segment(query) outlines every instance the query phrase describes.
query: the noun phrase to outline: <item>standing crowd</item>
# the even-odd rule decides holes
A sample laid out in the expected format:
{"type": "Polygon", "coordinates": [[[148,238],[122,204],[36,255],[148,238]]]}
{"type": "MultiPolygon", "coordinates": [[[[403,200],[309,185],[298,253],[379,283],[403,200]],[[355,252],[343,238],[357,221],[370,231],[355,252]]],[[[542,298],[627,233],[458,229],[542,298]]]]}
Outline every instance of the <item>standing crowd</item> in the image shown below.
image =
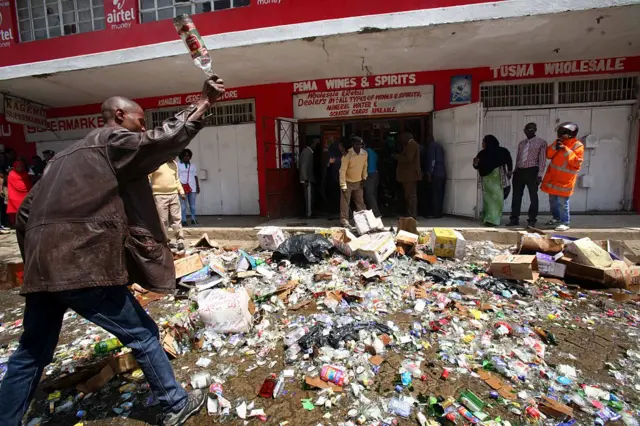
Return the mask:
{"type": "Polygon", "coordinates": [[[536,226],[539,209],[538,189],[548,194],[552,218],[546,225],[555,226],[557,231],[567,231],[570,226],[570,198],[574,191],[578,176],[584,157],[584,144],[577,139],[579,128],[575,123],[565,122],[557,126],[557,139],[549,145],[545,140],[537,136],[537,126],[534,122],[527,124],[524,129],[526,138],[519,143],[517,153],[515,168],[508,150],[500,146],[499,141],[492,135],[485,136],[483,140],[483,148],[474,160],[473,165],[481,176],[483,192],[483,221],[486,226],[497,226],[501,224],[504,203],[513,185],[513,194],[509,226],[520,226],[519,220],[523,195],[526,187],[530,200],[528,215],[528,226],[532,227],[536,226]],[[545,172],[546,160],[550,161],[545,172]]]}

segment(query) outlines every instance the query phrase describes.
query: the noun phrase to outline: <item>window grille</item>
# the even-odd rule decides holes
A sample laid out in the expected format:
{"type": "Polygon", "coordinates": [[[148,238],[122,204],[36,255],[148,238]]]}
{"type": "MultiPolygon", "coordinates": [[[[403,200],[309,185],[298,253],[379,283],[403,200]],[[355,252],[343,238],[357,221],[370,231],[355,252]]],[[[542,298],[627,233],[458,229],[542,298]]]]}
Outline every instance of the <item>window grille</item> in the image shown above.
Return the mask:
{"type": "Polygon", "coordinates": [[[104,0],[16,0],[19,29],[21,42],[25,42],[50,38],[67,35],[105,29],[104,0]]]}
{"type": "Polygon", "coordinates": [[[141,19],[143,23],[167,19],[171,19],[182,14],[192,14],[215,11],[246,6],[250,6],[250,0],[207,0],[203,1],[199,0],[194,1],[184,0],[140,0],[141,19]]]}
{"type": "MultiPolygon", "coordinates": [[[[205,126],[220,126],[255,122],[255,107],[253,102],[241,101],[236,102],[224,102],[216,104],[206,112],[204,122],[205,126]]],[[[147,112],[147,118],[148,126],[151,128],[158,126],[165,120],[173,116],[184,108],[172,108],[147,112]]]]}
{"type": "Polygon", "coordinates": [[[561,104],[588,103],[597,102],[607,102],[633,100],[637,98],[637,77],[620,77],[618,78],[567,81],[559,81],[558,94],[559,92],[558,103],[561,104]]]}
{"type": "Polygon", "coordinates": [[[481,86],[481,101],[484,107],[490,108],[503,107],[532,106],[553,104],[554,86],[554,82],[548,83],[539,83],[481,86]]]}

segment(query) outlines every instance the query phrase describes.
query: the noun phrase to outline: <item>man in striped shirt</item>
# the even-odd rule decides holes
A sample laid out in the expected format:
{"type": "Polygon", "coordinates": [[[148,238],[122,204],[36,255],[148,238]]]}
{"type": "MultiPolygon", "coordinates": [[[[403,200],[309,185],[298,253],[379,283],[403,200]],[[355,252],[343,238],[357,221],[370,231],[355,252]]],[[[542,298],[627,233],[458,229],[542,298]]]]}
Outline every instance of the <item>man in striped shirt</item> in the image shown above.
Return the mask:
{"type": "Polygon", "coordinates": [[[525,187],[528,189],[531,202],[528,213],[528,226],[535,226],[537,220],[538,210],[538,190],[545,170],[547,142],[543,139],[536,136],[537,126],[535,123],[529,123],[524,127],[524,132],[527,138],[520,142],[518,146],[516,165],[513,176],[513,193],[511,214],[509,226],[518,226],[521,209],[521,205],[525,187]]]}

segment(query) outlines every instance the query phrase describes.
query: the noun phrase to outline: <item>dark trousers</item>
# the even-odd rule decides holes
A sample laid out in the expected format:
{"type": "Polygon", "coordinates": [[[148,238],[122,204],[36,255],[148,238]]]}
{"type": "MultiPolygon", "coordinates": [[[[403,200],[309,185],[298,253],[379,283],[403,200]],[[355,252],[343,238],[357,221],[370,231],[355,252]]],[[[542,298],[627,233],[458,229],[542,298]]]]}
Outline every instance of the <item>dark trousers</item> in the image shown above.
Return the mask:
{"type": "Polygon", "coordinates": [[[409,182],[401,182],[403,189],[404,200],[407,213],[410,217],[417,218],[417,181],[413,181],[409,182]]]}
{"type": "Polygon", "coordinates": [[[313,190],[314,192],[314,187],[313,183],[309,182],[303,182],[302,184],[303,186],[305,202],[305,211],[306,217],[311,217],[313,213],[313,207],[314,197],[313,190]]]}
{"type": "Polygon", "coordinates": [[[427,212],[427,216],[437,218],[443,217],[443,204],[445,191],[446,177],[432,177],[432,181],[428,183],[426,192],[428,203],[427,212]]]}
{"type": "Polygon", "coordinates": [[[61,330],[64,314],[69,307],[83,317],[113,334],[125,345],[132,349],[133,353],[163,410],[176,412],[182,409],[187,401],[187,393],[176,380],[170,362],[160,344],[157,326],[125,286],[97,287],[59,292],[27,294],[23,324],[24,330],[17,349],[9,359],[6,374],[0,386],[0,426],[19,426],[35,392],[44,369],[52,360],[61,330]]]}
{"type": "Polygon", "coordinates": [[[365,182],[364,195],[366,204],[368,209],[372,210],[375,216],[377,217],[381,215],[378,205],[377,198],[378,194],[379,176],[378,171],[369,174],[365,182]]]}
{"type": "Polygon", "coordinates": [[[531,167],[533,168],[518,169],[514,172],[513,179],[513,193],[511,213],[511,222],[518,222],[521,211],[522,197],[523,197],[525,186],[528,190],[531,202],[528,213],[528,218],[531,222],[536,221],[539,209],[538,192],[538,185],[537,180],[539,169],[538,167],[531,167]]]}

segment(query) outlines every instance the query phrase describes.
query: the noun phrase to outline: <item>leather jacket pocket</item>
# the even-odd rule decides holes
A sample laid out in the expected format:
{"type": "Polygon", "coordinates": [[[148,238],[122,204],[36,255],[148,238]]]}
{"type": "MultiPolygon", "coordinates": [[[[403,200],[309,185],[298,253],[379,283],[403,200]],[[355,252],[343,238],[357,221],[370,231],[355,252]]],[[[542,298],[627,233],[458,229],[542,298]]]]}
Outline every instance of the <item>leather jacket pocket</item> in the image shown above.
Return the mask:
{"type": "Polygon", "coordinates": [[[150,231],[140,228],[130,228],[125,243],[127,254],[127,268],[129,273],[130,279],[150,291],[166,293],[172,293],[175,289],[175,273],[172,254],[168,247],[154,239],[150,231]]]}

